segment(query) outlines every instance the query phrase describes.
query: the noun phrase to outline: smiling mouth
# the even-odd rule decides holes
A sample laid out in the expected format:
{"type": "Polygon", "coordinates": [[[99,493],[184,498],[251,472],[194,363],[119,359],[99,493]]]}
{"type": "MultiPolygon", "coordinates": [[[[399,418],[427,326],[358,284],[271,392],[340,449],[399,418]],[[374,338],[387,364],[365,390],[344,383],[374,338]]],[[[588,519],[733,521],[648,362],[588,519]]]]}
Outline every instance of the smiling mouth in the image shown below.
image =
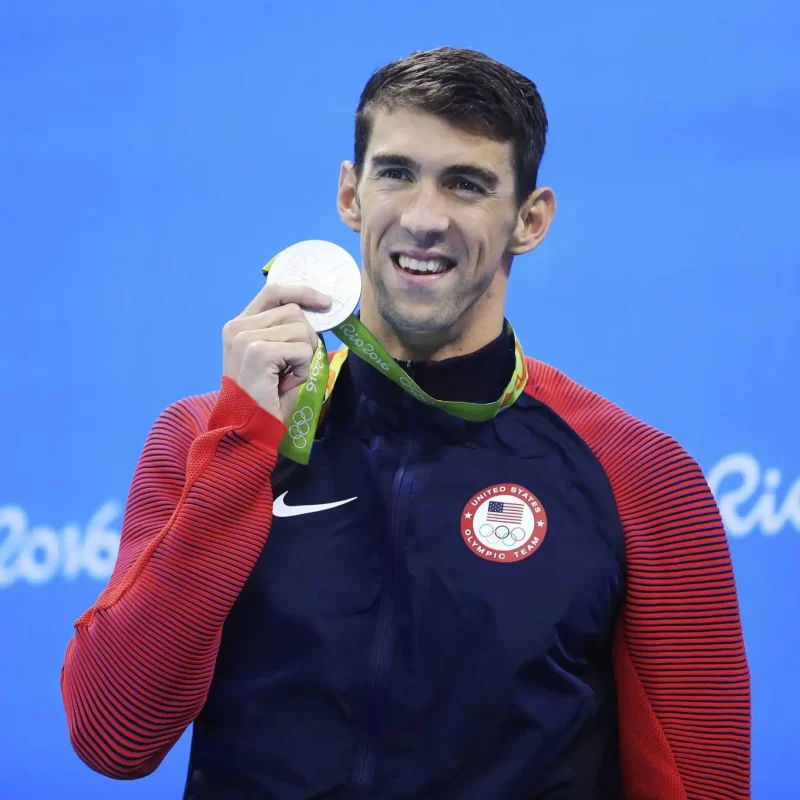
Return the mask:
{"type": "Polygon", "coordinates": [[[402,254],[393,254],[392,259],[395,265],[402,271],[411,275],[438,275],[447,272],[455,267],[455,262],[449,259],[441,257],[426,259],[418,259],[402,254]]]}

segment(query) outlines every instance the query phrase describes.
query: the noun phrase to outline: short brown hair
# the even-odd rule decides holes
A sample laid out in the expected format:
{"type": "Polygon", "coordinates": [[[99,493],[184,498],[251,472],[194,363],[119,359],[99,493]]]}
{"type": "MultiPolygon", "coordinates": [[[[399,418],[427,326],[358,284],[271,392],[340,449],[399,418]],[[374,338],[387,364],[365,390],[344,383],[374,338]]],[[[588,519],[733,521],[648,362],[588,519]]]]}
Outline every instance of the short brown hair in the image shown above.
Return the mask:
{"type": "Polygon", "coordinates": [[[457,127],[502,142],[512,142],[517,200],[520,205],[536,187],[539,167],[544,152],[548,122],[543,103],[535,84],[525,76],[479,52],[473,50],[442,47],[433,50],[418,52],[384,66],[373,74],[362,91],[355,118],[354,164],[358,175],[361,171],[369,140],[374,110],[415,109],[437,115],[457,127]]]}

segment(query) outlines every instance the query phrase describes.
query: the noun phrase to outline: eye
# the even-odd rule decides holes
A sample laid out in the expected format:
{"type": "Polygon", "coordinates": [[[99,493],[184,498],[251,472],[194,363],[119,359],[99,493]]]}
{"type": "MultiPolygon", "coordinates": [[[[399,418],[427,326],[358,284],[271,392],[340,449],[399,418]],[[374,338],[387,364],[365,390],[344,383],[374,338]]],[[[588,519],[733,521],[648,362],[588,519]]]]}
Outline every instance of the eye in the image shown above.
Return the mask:
{"type": "Polygon", "coordinates": [[[451,181],[450,186],[458,191],[473,194],[486,194],[483,188],[477,184],[469,180],[460,178],[456,178],[451,181]]]}
{"type": "Polygon", "coordinates": [[[400,180],[407,179],[408,177],[407,171],[400,168],[394,168],[390,167],[380,171],[378,174],[378,178],[387,178],[391,180],[400,180]]]}

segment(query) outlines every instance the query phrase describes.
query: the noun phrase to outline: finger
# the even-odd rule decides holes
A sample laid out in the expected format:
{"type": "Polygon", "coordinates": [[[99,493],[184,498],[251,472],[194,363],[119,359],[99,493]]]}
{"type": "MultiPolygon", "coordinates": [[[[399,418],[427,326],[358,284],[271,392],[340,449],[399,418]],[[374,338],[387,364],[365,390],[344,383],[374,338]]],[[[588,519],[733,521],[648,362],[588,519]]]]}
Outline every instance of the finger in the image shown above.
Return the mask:
{"type": "Polygon", "coordinates": [[[238,316],[226,324],[235,332],[272,327],[277,325],[300,321],[308,324],[305,314],[297,303],[289,303],[247,316],[238,316]]]}
{"type": "Polygon", "coordinates": [[[319,339],[315,332],[304,319],[300,321],[291,321],[284,324],[274,325],[263,328],[250,328],[240,331],[233,336],[232,342],[236,347],[245,346],[252,342],[261,341],[284,342],[304,342],[316,349],[319,339]]]}
{"type": "Polygon", "coordinates": [[[330,308],[332,301],[330,297],[307,286],[288,284],[281,284],[267,283],[259,292],[238,317],[246,317],[290,303],[295,303],[302,307],[323,311],[330,308]]]}
{"type": "Polygon", "coordinates": [[[318,340],[317,334],[309,323],[304,313],[297,304],[288,304],[247,317],[237,317],[227,322],[223,327],[223,341],[226,346],[230,346],[238,335],[246,331],[252,331],[265,330],[283,325],[297,324],[303,327],[306,332],[304,338],[315,346],[318,340]]]}
{"type": "Polygon", "coordinates": [[[304,382],[310,377],[310,368],[314,353],[314,348],[309,349],[307,343],[296,343],[290,342],[283,345],[287,349],[284,356],[286,367],[295,376],[300,379],[300,383],[304,382]]]}
{"type": "Polygon", "coordinates": [[[263,359],[268,363],[273,363],[280,373],[290,372],[303,380],[299,382],[304,382],[310,376],[310,365],[314,355],[314,351],[307,342],[285,342],[259,341],[249,348],[244,360],[249,362],[252,356],[259,360],[263,359]],[[250,356],[251,350],[255,350],[259,355],[250,356]]]}
{"type": "Polygon", "coordinates": [[[278,386],[278,392],[280,396],[288,392],[305,383],[306,379],[296,376],[293,372],[289,371],[281,377],[278,386]]]}

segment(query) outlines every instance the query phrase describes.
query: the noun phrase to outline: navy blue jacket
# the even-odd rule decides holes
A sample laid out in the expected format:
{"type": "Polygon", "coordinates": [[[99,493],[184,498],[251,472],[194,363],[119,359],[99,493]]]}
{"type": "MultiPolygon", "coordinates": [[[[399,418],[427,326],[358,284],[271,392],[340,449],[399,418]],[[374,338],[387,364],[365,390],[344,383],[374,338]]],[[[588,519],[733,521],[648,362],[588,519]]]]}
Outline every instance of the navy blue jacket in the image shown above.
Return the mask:
{"type": "MultiPolygon", "coordinates": [[[[191,800],[374,798],[603,800],[743,800],[749,796],[750,695],[749,678],[729,551],[717,509],[700,469],[679,444],[548,366],[529,358],[526,390],[512,406],[487,423],[470,423],[422,405],[351,354],[341,375],[307,468],[278,459],[277,448],[287,429],[227,377],[219,391],[183,399],[167,408],[150,431],[131,484],[114,574],[94,605],[79,618],[65,657],[62,688],[72,745],[91,768],[117,778],[137,778],[154,771],[187,727],[194,725],[185,796],[191,800]]],[[[406,365],[423,388],[439,398],[487,402],[499,396],[513,369],[510,342],[502,336],[479,353],[439,363],[406,365]]]]}
{"type": "MultiPolygon", "coordinates": [[[[611,656],[613,626],[623,597],[624,538],[607,478],[589,448],[551,410],[526,395],[489,423],[471,423],[423,405],[353,355],[342,374],[308,467],[278,464],[272,492],[292,507],[355,499],[333,509],[273,520],[267,545],[227,619],[207,704],[195,722],[187,798],[464,798],[619,798],[620,793],[615,694],[611,656]],[[470,498],[488,488],[516,485],[528,489],[546,511],[547,533],[537,550],[521,560],[490,561],[475,552],[481,537],[462,535],[462,516],[470,498]]],[[[415,379],[442,398],[486,402],[500,395],[513,369],[513,354],[506,335],[478,354],[416,369],[415,379]]]]}

